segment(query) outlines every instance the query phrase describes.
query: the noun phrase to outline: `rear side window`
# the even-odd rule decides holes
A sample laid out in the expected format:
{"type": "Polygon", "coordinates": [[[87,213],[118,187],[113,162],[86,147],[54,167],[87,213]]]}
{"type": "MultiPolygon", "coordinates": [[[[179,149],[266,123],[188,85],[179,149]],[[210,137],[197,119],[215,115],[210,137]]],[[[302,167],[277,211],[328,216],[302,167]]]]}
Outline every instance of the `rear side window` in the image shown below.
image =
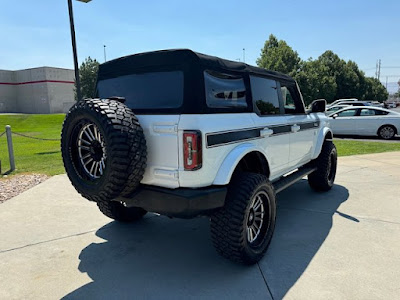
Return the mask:
{"type": "Polygon", "coordinates": [[[242,77],[233,75],[216,72],[208,70],[204,72],[205,86],[206,100],[208,107],[218,108],[235,107],[247,107],[246,96],[246,90],[244,81],[242,77]]]}
{"type": "Polygon", "coordinates": [[[252,93],[253,102],[261,115],[271,115],[280,114],[280,105],[278,93],[277,88],[277,81],[273,80],[254,76],[250,76],[251,87],[252,93]]]}
{"type": "Polygon", "coordinates": [[[128,75],[99,81],[97,86],[99,98],[106,98],[115,96],[126,97],[126,102],[125,103],[128,107],[136,109],[159,109],[178,108],[182,106],[184,94],[184,76],[182,71],[172,71],[170,72],[159,72],[128,75]]]}
{"type": "Polygon", "coordinates": [[[387,112],[378,110],[370,109],[361,109],[360,116],[369,116],[382,115],[386,115],[389,113],[387,112]]]}

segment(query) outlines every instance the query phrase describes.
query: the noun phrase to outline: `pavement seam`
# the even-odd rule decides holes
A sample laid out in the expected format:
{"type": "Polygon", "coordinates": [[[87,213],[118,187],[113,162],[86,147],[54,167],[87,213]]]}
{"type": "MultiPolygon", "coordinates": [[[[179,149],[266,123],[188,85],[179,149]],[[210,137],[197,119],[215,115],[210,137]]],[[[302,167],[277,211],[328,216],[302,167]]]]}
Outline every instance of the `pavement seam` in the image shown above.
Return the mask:
{"type": "MultiPolygon", "coordinates": [[[[327,214],[332,215],[332,213],[330,212],[314,210],[303,209],[299,208],[280,207],[278,207],[278,209],[295,210],[299,211],[303,211],[315,213],[327,214]]],[[[352,217],[368,221],[373,221],[386,223],[400,225],[400,222],[390,221],[378,219],[375,219],[366,217],[354,216],[352,214],[352,217]]],[[[334,214],[338,214],[337,210],[336,212],[335,210],[334,214]]]]}
{"type": "Polygon", "coordinates": [[[72,237],[84,235],[90,233],[92,233],[98,230],[99,229],[95,229],[85,232],[79,233],[61,237],[43,241],[38,242],[29,244],[22,246],[8,249],[0,251],[0,254],[17,250],[23,249],[29,247],[51,242],[66,239],[72,237]]]}
{"type": "Polygon", "coordinates": [[[269,286],[262,270],[258,262],[257,261],[257,265],[260,272],[262,276],[268,291],[272,299],[273,300],[274,300],[274,298],[269,286]]]}
{"type": "Polygon", "coordinates": [[[351,170],[347,171],[338,173],[341,175],[342,174],[346,174],[357,171],[368,168],[369,167],[359,167],[356,169],[351,170]]]}
{"type": "MultiPolygon", "coordinates": [[[[66,239],[72,237],[74,237],[83,235],[97,231],[107,230],[111,223],[109,223],[99,229],[95,229],[81,233],[73,234],[66,236],[43,241],[29,244],[22,246],[8,249],[4,250],[0,250],[0,254],[13,251],[23,249],[32,246],[41,245],[39,244],[49,243],[55,241],[66,239]]],[[[153,215],[147,217],[147,219],[149,219],[157,216],[157,214],[153,214],[153,215]]]]}

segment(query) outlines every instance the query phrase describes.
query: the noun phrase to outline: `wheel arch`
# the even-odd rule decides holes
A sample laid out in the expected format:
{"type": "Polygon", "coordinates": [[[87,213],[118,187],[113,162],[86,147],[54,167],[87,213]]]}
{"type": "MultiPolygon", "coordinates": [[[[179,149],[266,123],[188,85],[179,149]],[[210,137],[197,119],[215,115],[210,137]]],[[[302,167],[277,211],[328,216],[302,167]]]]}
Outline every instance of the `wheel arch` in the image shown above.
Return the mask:
{"type": "Polygon", "coordinates": [[[251,172],[265,175],[265,176],[269,177],[270,173],[269,163],[264,152],[253,144],[247,143],[236,147],[229,153],[221,165],[213,182],[214,185],[225,185],[229,183],[235,171],[240,171],[251,172]]]}
{"type": "Polygon", "coordinates": [[[332,141],[333,137],[333,134],[330,128],[326,127],[324,127],[320,132],[318,136],[317,142],[315,147],[314,152],[311,158],[312,159],[316,159],[319,155],[322,149],[322,147],[324,143],[326,140],[331,141],[332,141]]]}
{"type": "Polygon", "coordinates": [[[382,125],[378,128],[377,133],[378,137],[379,135],[379,131],[380,131],[382,127],[388,126],[392,127],[395,131],[395,134],[398,134],[398,130],[396,126],[392,124],[385,124],[383,125],[382,125]]]}

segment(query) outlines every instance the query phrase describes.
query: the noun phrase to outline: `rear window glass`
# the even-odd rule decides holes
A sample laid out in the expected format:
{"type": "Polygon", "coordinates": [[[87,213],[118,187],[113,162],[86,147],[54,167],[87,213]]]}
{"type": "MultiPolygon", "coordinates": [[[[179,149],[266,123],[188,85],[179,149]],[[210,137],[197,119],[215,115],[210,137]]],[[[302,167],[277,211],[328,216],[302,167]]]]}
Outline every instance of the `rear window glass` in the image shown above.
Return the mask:
{"type": "Polygon", "coordinates": [[[382,115],[386,115],[389,113],[387,112],[378,110],[370,109],[361,109],[360,117],[361,116],[369,116],[382,115]]]}
{"type": "Polygon", "coordinates": [[[204,74],[205,83],[206,101],[208,106],[217,108],[232,107],[247,107],[246,96],[246,90],[243,78],[241,76],[237,76],[211,71],[205,71],[204,74]]]}
{"type": "Polygon", "coordinates": [[[99,81],[97,87],[99,98],[106,98],[114,96],[125,97],[126,101],[125,103],[128,107],[138,109],[160,109],[177,108],[181,106],[183,102],[184,88],[184,76],[182,71],[173,71],[169,72],[159,72],[128,75],[99,81]]]}

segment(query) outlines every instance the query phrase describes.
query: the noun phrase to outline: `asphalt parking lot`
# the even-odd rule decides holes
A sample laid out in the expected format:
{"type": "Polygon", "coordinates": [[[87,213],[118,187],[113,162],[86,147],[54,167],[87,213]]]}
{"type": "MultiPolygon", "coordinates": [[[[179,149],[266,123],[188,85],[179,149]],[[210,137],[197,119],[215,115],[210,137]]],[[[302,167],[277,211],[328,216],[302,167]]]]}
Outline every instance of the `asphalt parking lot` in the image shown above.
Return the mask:
{"type": "Polygon", "coordinates": [[[135,224],[125,225],[114,222],[102,215],[94,204],[82,199],[73,189],[65,175],[55,176],[38,186],[0,205],[0,299],[197,299],[397,299],[400,291],[400,200],[400,152],[340,157],[336,185],[329,193],[314,193],[304,179],[278,195],[278,214],[276,231],[266,257],[257,265],[249,267],[235,264],[218,256],[211,245],[208,222],[205,218],[189,220],[170,219],[152,214],[135,224]]]}

